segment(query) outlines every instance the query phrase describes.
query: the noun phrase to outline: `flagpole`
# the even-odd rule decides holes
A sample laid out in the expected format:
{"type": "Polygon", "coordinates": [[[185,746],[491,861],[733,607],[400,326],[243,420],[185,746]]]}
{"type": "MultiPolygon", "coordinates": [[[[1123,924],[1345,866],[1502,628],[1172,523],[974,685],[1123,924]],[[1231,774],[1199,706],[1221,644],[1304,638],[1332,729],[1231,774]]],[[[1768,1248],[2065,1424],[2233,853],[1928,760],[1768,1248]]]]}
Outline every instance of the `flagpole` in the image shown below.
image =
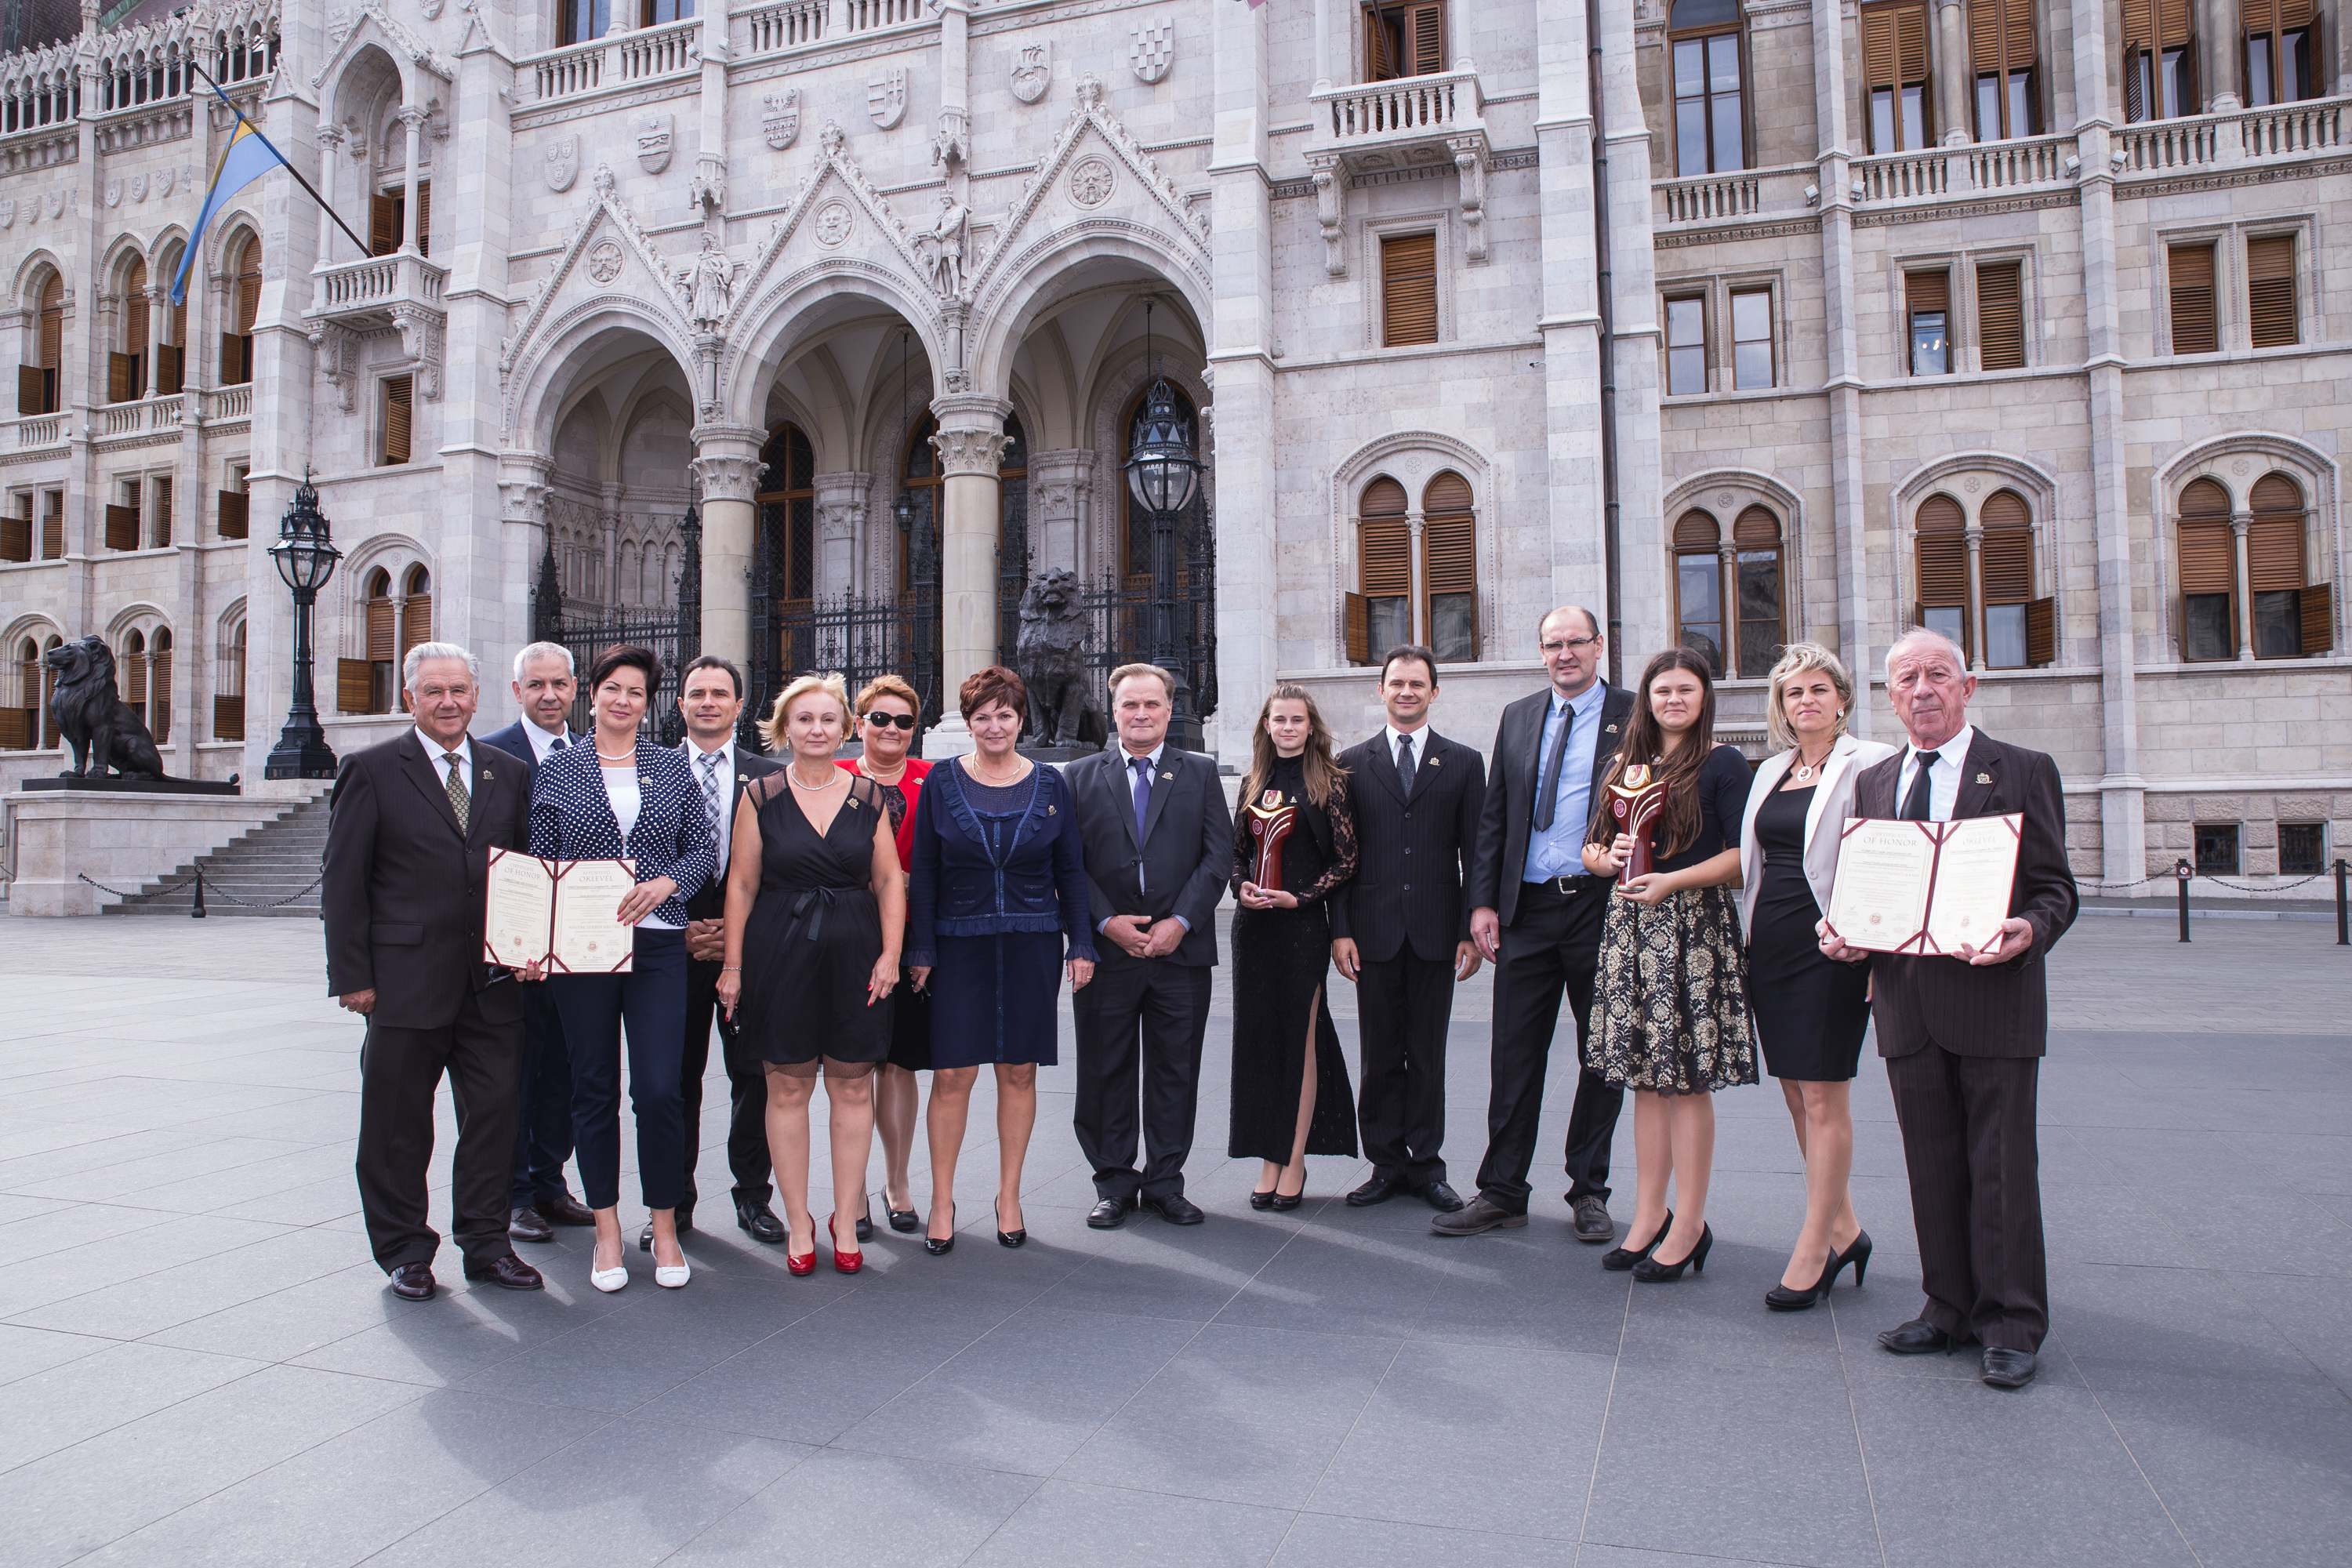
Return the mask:
{"type": "Polygon", "coordinates": [[[204,79],[224,104],[230,108],[239,122],[247,127],[279,161],[280,164],[318,204],[320,209],[352,240],[363,256],[373,254],[371,246],[356,234],[308,180],[226,94],[217,81],[191,58],[184,62],[187,69],[204,79]]]}

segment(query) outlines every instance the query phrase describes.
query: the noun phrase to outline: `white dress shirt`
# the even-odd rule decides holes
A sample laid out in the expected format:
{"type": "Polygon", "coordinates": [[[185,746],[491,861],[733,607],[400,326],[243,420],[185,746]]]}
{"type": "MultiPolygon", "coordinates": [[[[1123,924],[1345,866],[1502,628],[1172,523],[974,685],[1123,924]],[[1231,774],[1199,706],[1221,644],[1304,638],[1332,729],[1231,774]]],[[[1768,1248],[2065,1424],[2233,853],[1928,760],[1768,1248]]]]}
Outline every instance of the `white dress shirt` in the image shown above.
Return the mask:
{"type": "Polygon", "coordinates": [[[1429,731],[1425,723],[1412,731],[1399,731],[1393,724],[1384,725],[1384,738],[1390,763],[1394,768],[1399,741],[1409,741],[1412,745],[1412,760],[1416,778],[1418,768],[1425,762],[1429,739],[1429,731]]]}
{"type": "Polygon", "coordinates": [[[545,731],[526,716],[521,722],[521,728],[531,748],[533,765],[542,765],[560,742],[566,746],[577,742],[579,737],[569,734],[568,728],[552,732],[545,731]]]}
{"type": "MultiPolygon", "coordinates": [[[[436,776],[446,783],[447,774],[446,756],[453,748],[446,747],[417,726],[415,731],[436,776]]],[[[469,793],[473,786],[472,757],[469,736],[462,736],[454,749],[459,759],[459,777],[469,793]]]]}
{"type": "MultiPolygon", "coordinates": [[[[1148,760],[1153,775],[1151,788],[1156,791],[1167,782],[1158,778],[1159,767],[1166,748],[1165,740],[1139,758],[1122,745],[1119,751],[1119,773],[1129,803],[1128,809],[1132,814],[1135,774],[1133,763],[1138,760],[1148,760]]],[[[1136,868],[1139,890],[1142,890],[1144,884],[1144,871],[1139,857],[1136,868]]],[[[1188,933],[1191,930],[1190,922],[1180,916],[1171,916],[1188,933]]],[[[1106,916],[1097,923],[1098,933],[1106,929],[1111,917],[1106,916]]]]}
{"type": "MultiPolygon", "coordinates": [[[[1934,748],[1937,759],[1931,768],[1929,781],[1929,820],[1950,821],[1965,767],[1967,754],[1973,739],[1973,725],[1967,725],[1939,747],[1934,748]]],[[[1906,744],[1895,803],[1895,816],[1900,816],[1916,778],[1920,752],[1916,745],[1906,744]]]]}
{"type": "Polygon", "coordinates": [[[716,826],[718,868],[713,880],[723,882],[729,863],[731,834],[731,825],[729,814],[735,768],[732,732],[716,752],[706,752],[690,737],[681,744],[681,752],[686,758],[699,792],[706,773],[705,757],[715,755],[719,759],[714,770],[717,791],[718,821],[716,826]]]}

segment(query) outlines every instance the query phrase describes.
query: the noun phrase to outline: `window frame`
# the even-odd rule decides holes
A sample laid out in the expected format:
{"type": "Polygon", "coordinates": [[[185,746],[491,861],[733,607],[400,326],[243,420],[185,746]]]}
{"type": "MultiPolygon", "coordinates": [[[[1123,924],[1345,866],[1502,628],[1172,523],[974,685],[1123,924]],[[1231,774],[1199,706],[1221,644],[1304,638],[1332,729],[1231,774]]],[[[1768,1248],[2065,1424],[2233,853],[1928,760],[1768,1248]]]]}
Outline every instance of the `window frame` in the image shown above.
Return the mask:
{"type": "Polygon", "coordinates": [[[1968,8],[1968,111],[1974,138],[1979,143],[2021,139],[2042,133],[2041,76],[2038,67],[2038,37],[2034,0],[1970,0],[1968,8]],[[1984,121],[1985,86],[1989,79],[1994,83],[1994,125],[1989,132],[1984,121]],[[2021,77],[2026,126],[2011,125],[2018,77],[2021,77]],[[1993,69],[1988,71],[1978,57],[1979,41],[1991,46],[1993,69]],[[2022,68],[2012,63],[2013,49],[2021,43],[2026,53],[2022,68]]]}
{"type": "Polygon", "coordinates": [[[1861,86],[1860,118],[1868,152],[1872,156],[1927,152],[1937,145],[1939,132],[1935,115],[1936,31],[1929,0],[1868,0],[1859,8],[1857,41],[1861,53],[1857,78],[1861,86]],[[1892,47],[1894,77],[1883,84],[1872,73],[1869,39],[1874,16],[1891,17],[1906,11],[1917,14],[1921,26],[1920,68],[1916,83],[1903,72],[1899,24],[1890,21],[1885,25],[1899,27],[1892,47]],[[1919,110],[1918,140],[1915,145],[1907,140],[1905,114],[1907,95],[1916,90],[1919,110]],[[1881,90],[1888,92],[1888,128],[1890,145],[1881,145],[1874,100],[1881,90]]]}
{"type": "Polygon", "coordinates": [[[1672,129],[1674,177],[1696,178],[1744,171],[1755,165],[1751,120],[1750,67],[1744,8],[1735,4],[1731,18],[1676,28],[1674,25],[1670,2],[1664,56],[1664,86],[1668,120],[1672,129]],[[1699,51],[1700,89],[1696,98],[1702,122],[1700,168],[1685,168],[1682,107],[1685,100],[1677,90],[1676,60],[1679,45],[1696,45],[1699,51]],[[1727,169],[1718,163],[1718,103],[1725,95],[1734,98],[1738,161],[1727,169]],[[1737,85],[1728,95],[1717,93],[1713,85],[1711,39],[1728,37],[1737,68],[1737,85]]]}
{"type": "Polygon", "coordinates": [[[2325,90],[2315,89],[2315,79],[2326,73],[2314,68],[2320,56],[2323,29],[2317,6],[2305,0],[2241,0],[2237,46],[2240,51],[2240,79],[2247,109],[2268,108],[2325,96],[2325,90]],[[2302,91],[2287,96],[2280,96],[2275,86],[2281,62],[2290,57],[2285,46],[2288,38],[2300,38],[2302,91]],[[2254,80],[2255,47],[2258,40],[2265,45],[2266,73],[2271,79],[2271,91],[2267,97],[2256,98],[2254,80]]]}
{"type": "Polygon", "coordinates": [[[1358,79],[1362,84],[1411,79],[1414,77],[1443,74],[1454,67],[1451,31],[1452,19],[1444,0],[1392,0],[1389,4],[1359,3],[1360,24],[1356,42],[1362,57],[1358,79]],[[1385,52],[1385,43],[1379,48],[1374,47],[1374,28],[1383,26],[1390,13],[1398,14],[1402,52],[1410,58],[1382,75],[1378,57],[1385,52]],[[1423,70],[1412,30],[1415,15],[1435,13],[1436,61],[1431,69],[1423,70]]]}
{"type": "Polygon", "coordinates": [[[2197,68],[2199,44],[2191,0],[2123,0],[2121,10],[2121,59],[2123,77],[2119,96],[2126,123],[2146,123],[2196,115],[2203,109],[2197,68]],[[2178,60],[2179,72],[2168,73],[2167,63],[2178,60]],[[2168,110],[2164,102],[2168,90],[2173,101],[2168,110]]]}
{"type": "Polygon", "coordinates": [[[1433,347],[1449,341],[1449,325],[1444,281],[1448,269],[1444,237],[1447,226],[1442,217],[1433,222],[1425,219],[1405,219],[1367,230],[1373,276],[1379,279],[1377,308],[1369,324],[1375,347],[1385,350],[1433,347]],[[1390,297],[1391,279],[1389,265],[1390,246],[1394,243],[1427,237],[1430,243],[1430,338],[1400,342],[1391,340],[1390,297]]]}
{"type": "Polygon", "coordinates": [[[1958,374],[1959,342],[1955,329],[1958,313],[1954,308],[1956,258],[1904,259],[1899,265],[1903,325],[1904,371],[1905,379],[1927,379],[1958,374]],[[1924,371],[1918,368],[1920,349],[1918,316],[1930,311],[1930,308],[1913,304],[1913,279],[1940,277],[1943,289],[1942,315],[1942,369],[1924,371]]]}
{"type": "Polygon", "coordinates": [[[1712,391],[1713,372],[1708,290],[1703,288],[1696,291],[1664,294],[1662,299],[1663,310],[1662,334],[1665,347],[1666,396],[1674,397],[1703,395],[1712,391]],[[1675,307],[1696,307],[1699,339],[1696,344],[1674,342],[1675,307]],[[1695,347],[1698,350],[1697,386],[1692,388],[1675,385],[1675,354],[1695,347]]]}
{"type": "Polygon", "coordinates": [[[1727,284],[1726,340],[1728,346],[1726,371],[1731,392],[1757,392],[1772,390],[1781,385],[1780,379],[1780,321],[1777,307],[1777,286],[1769,281],[1748,280],[1727,280],[1727,284]],[[1743,343],[1762,342],[1766,356],[1767,380],[1759,386],[1744,385],[1740,379],[1740,349],[1743,343]],[[1738,310],[1741,300],[1759,296],[1763,299],[1765,333],[1760,341],[1739,337],[1738,310]]]}

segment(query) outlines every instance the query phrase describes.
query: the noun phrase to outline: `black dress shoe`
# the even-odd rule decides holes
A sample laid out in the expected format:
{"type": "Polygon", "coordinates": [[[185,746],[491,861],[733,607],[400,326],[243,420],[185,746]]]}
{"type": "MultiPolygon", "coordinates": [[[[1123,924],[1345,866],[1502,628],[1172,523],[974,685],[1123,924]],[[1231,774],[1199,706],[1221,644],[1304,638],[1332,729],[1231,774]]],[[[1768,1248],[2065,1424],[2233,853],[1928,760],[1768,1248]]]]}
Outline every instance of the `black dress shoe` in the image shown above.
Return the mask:
{"type": "MultiPolygon", "coordinates": [[[[1376,1173],[1371,1178],[1347,1194],[1345,1201],[1349,1206],[1372,1206],[1385,1202],[1410,1190],[1402,1176],[1376,1173]]],[[[1254,1206],[1257,1206],[1254,1194],[1254,1206]]]]}
{"type": "Polygon", "coordinates": [[[2039,1370],[2035,1352],[1990,1346],[1983,1350],[1981,1367],[1981,1381],[1991,1386],[2011,1389],[2022,1387],[2033,1379],[2039,1370]]]}
{"type": "MultiPolygon", "coordinates": [[[[1154,1213],[1169,1223],[1181,1226],[1199,1225],[1205,1219],[1205,1213],[1180,1192],[1157,1198],[1144,1197],[1140,1206],[1154,1213]]],[[[1280,1207],[1284,1201],[1277,1196],[1275,1206],[1280,1207]]],[[[1292,1199],[1289,1206],[1296,1207],[1297,1200],[1292,1199]]]]}
{"type": "Polygon", "coordinates": [[[1434,1210],[1442,1214],[1457,1213],[1465,1206],[1465,1202],[1444,1180],[1436,1180],[1421,1185],[1415,1193],[1434,1210]]]}
{"type": "Polygon", "coordinates": [[[412,1262],[397,1267],[390,1276],[390,1287],[394,1293],[406,1300],[421,1301],[432,1299],[436,1292],[436,1282],[428,1263],[412,1262]]]}
{"type": "Polygon", "coordinates": [[[1614,1239],[1615,1228],[1603,1198],[1589,1194],[1572,1200],[1572,1235],[1580,1242],[1591,1244],[1605,1244],[1614,1239]]]}
{"type": "Polygon", "coordinates": [[[1127,1198],[1107,1197],[1098,1201],[1088,1212],[1087,1223],[1090,1228],[1108,1229],[1120,1227],[1133,1205],[1127,1198]]]}
{"type": "Polygon", "coordinates": [[[532,1205],[550,1225],[567,1226],[593,1226],[595,1215],[583,1204],[567,1191],[551,1199],[541,1199],[532,1205]]]}
{"type": "Polygon", "coordinates": [[[764,1202],[756,1203],[739,1199],[735,1204],[739,1226],[759,1242],[770,1245],[781,1244],[787,1239],[787,1231],[764,1202]]]}
{"type": "Polygon", "coordinates": [[[1944,1352],[1953,1348],[1954,1342],[1948,1333],[1925,1320],[1910,1321],[1892,1330],[1883,1331],[1876,1337],[1883,1347],[1896,1354],[1917,1354],[1944,1352]]]}
{"type": "Polygon", "coordinates": [[[509,1235],[515,1240],[534,1243],[551,1242],[553,1236],[552,1226],[534,1207],[523,1206],[510,1210],[509,1235]]]}
{"type": "Polygon", "coordinates": [[[1515,1214],[1501,1208],[1480,1194],[1462,1208],[1440,1215],[1432,1221],[1432,1233],[1443,1236],[1465,1237],[1496,1228],[1517,1228],[1526,1226],[1528,1219],[1524,1212],[1515,1214]]]}
{"type": "Polygon", "coordinates": [[[468,1260],[463,1268],[467,1280],[486,1281],[511,1290],[539,1290],[544,1288],[543,1278],[538,1269],[509,1252],[484,1265],[478,1265],[468,1260]]]}

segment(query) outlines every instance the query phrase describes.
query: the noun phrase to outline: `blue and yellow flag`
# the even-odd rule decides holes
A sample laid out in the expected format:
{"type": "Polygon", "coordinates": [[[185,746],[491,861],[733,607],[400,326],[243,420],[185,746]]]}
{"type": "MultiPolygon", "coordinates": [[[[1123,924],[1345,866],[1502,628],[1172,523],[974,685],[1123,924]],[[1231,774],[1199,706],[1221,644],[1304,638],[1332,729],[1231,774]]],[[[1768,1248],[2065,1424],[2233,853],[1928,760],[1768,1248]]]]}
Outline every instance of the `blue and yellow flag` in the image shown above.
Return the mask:
{"type": "Polygon", "coordinates": [[[200,244],[211,220],[237,193],[273,168],[288,165],[274,145],[240,114],[236,130],[221,156],[199,215],[184,252],[182,262],[170,289],[170,301],[176,306],[184,303],[188,278],[198,256],[200,244]]]}

